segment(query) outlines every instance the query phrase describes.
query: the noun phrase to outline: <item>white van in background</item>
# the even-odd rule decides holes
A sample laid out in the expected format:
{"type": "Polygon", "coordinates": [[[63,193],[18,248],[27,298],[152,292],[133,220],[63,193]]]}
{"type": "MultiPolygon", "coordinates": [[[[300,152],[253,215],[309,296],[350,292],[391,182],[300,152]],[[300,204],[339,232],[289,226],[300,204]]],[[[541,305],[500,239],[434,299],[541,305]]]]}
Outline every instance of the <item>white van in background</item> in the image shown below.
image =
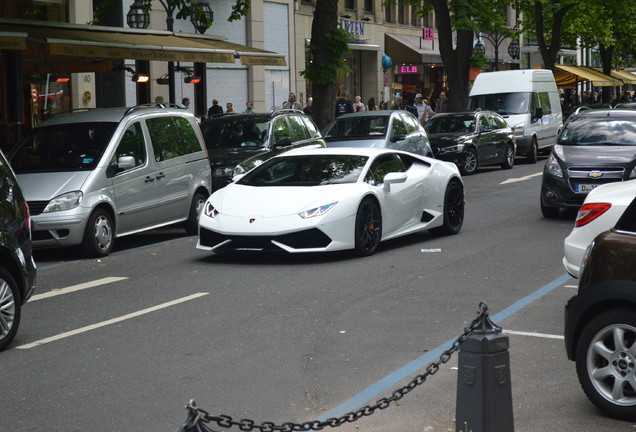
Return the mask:
{"type": "Polygon", "coordinates": [[[468,110],[473,111],[477,109],[495,111],[504,117],[510,127],[514,130],[517,146],[517,154],[525,155],[529,163],[536,163],[539,151],[549,152],[563,123],[562,111],[558,92],[552,71],[540,69],[522,69],[481,73],[477,76],[469,95],[468,110]]]}

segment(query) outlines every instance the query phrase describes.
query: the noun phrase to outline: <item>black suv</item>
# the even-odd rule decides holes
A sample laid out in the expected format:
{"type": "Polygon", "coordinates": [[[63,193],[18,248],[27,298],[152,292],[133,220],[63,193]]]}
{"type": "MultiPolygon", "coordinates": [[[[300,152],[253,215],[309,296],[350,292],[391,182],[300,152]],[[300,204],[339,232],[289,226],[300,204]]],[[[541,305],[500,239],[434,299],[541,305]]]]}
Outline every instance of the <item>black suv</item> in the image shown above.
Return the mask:
{"type": "Polygon", "coordinates": [[[544,169],[542,181],[540,200],[541,210],[544,217],[552,218],[557,216],[560,208],[577,208],[581,206],[587,194],[596,187],[602,184],[627,180],[636,178],[636,110],[622,109],[597,109],[581,111],[570,117],[559,135],[544,169]]]}
{"type": "Polygon", "coordinates": [[[636,199],[634,199],[624,212],[614,228],[599,235],[587,249],[582,265],[578,293],[567,302],[565,309],[565,345],[568,358],[576,362],[577,375],[584,391],[590,400],[605,414],[621,419],[636,421],[636,199]]]}
{"type": "Polygon", "coordinates": [[[0,199],[2,203],[0,209],[0,350],[5,349],[13,340],[17,332],[20,321],[22,305],[29,299],[34,290],[36,278],[36,266],[32,255],[31,234],[31,222],[28,205],[25,201],[15,176],[4,155],[0,151],[0,199]]]}
{"type": "Polygon", "coordinates": [[[247,171],[268,159],[290,149],[307,146],[314,146],[325,147],[325,143],[317,127],[311,118],[298,110],[278,110],[270,113],[229,114],[210,118],[202,123],[201,126],[212,169],[212,191],[219,189],[230,183],[233,176],[247,171]]]}

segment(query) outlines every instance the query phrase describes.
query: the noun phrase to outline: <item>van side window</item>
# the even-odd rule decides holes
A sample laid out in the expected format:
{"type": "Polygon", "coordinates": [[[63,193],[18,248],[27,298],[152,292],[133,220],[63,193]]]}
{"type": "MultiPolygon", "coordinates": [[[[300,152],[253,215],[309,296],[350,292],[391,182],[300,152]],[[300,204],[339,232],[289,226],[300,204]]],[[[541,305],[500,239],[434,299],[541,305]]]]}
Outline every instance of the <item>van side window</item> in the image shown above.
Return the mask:
{"type": "Polygon", "coordinates": [[[185,154],[181,139],[174,121],[171,117],[155,117],[146,120],[155,156],[157,162],[174,158],[185,154]]]}
{"type": "Polygon", "coordinates": [[[182,117],[173,117],[178,131],[181,137],[183,145],[183,149],[187,154],[194,153],[201,151],[201,147],[193,128],[189,123],[187,119],[182,117]]]}
{"type": "Polygon", "coordinates": [[[128,127],[119,143],[115,153],[116,160],[123,156],[133,156],[135,160],[135,166],[145,165],[146,161],[146,153],[144,140],[141,126],[139,122],[135,122],[128,127]]]}
{"type": "Polygon", "coordinates": [[[552,111],[550,102],[549,93],[547,92],[541,92],[540,94],[539,92],[539,97],[544,116],[545,115],[551,114],[552,111]]]}

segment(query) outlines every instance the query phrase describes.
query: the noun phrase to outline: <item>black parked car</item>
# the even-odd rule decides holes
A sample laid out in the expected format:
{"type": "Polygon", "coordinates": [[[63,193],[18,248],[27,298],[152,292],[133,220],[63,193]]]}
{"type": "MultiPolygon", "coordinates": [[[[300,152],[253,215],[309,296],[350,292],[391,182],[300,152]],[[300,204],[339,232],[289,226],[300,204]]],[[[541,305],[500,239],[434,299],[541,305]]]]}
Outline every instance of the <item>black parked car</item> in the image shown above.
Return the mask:
{"type": "Polygon", "coordinates": [[[549,218],[557,217],[560,208],[577,208],[581,206],[588,193],[596,187],[602,184],[636,178],[636,110],[626,109],[596,109],[579,111],[569,118],[559,135],[544,169],[541,190],[540,203],[543,216],[549,218]]]}
{"type": "Polygon", "coordinates": [[[33,293],[36,280],[36,266],[32,255],[31,234],[31,221],[28,206],[23,196],[15,176],[4,155],[0,151],[0,300],[0,350],[7,348],[14,338],[17,332],[21,317],[21,309],[33,293]]]}
{"type": "Polygon", "coordinates": [[[308,146],[325,147],[325,143],[317,127],[311,118],[298,110],[279,110],[271,113],[229,114],[209,118],[201,124],[201,128],[207,148],[212,170],[212,191],[219,189],[230,183],[233,176],[247,171],[268,159],[285,151],[295,148],[308,146]]]}
{"type": "Polygon", "coordinates": [[[577,375],[584,391],[590,400],[605,414],[624,420],[636,421],[636,199],[634,199],[612,230],[600,234],[588,248],[582,265],[578,293],[567,302],[565,309],[565,345],[568,358],[576,362],[577,375]]]}
{"type": "Polygon", "coordinates": [[[435,158],[455,163],[459,168],[462,174],[467,175],[475,173],[480,166],[493,165],[499,165],[505,169],[513,168],[516,149],[516,143],[513,131],[499,114],[486,111],[478,111],[476,112],[452,113],[437,114],[428,121],[425,126],[435,158]]]}

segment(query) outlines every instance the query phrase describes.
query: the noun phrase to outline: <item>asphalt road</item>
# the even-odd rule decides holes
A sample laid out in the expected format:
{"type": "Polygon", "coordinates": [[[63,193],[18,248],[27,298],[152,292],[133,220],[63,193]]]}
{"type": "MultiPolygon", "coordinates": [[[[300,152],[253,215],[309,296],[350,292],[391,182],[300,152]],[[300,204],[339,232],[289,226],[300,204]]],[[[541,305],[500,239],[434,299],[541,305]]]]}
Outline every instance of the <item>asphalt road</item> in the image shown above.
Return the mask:
{"type": "MultiPolygon", "coordinates": [[[[571,231],[575,213],[563,213],[558,220],[543,220],[539,207],[540,173],[546,158],[533,165],[518,164],[513,170],[485,169],[466,179],[466,216],[463,229],[457,236],[442,237],[424,233],[383,243],[375,256],[357,259],[346,253],[326,255],[236,254],[216,256],[195,249],[196,237],[186,237],[180,229],[164,229],[120,240],[114,254],[101,260],[83,260],[76,250],[37,251],[39,268],[37,294],[23,309],[22,325],[11,349],[0,354],[0,431],[177,431],[185,419],[185,404],[192,398],[207,412],[262,422],[300,422],[340,415],[386,396],[418,374],[438,349],[459,335],[476,314],[480,300],[487,303],[494,319],[509,334],[514,411],[516,431],[605,431],[634,430],[635,425],[605,418],[587,401],[577,381],[574,365],[565,358],[562,336],[564,302],[575,293],[576,281],[568,278],[561,264],[563,238],[571,231]]],[[[391,407],[341,427],[338,431],[448,431],[454,428],[457,369],[456,356],[435,375],[391,407]]]]}

